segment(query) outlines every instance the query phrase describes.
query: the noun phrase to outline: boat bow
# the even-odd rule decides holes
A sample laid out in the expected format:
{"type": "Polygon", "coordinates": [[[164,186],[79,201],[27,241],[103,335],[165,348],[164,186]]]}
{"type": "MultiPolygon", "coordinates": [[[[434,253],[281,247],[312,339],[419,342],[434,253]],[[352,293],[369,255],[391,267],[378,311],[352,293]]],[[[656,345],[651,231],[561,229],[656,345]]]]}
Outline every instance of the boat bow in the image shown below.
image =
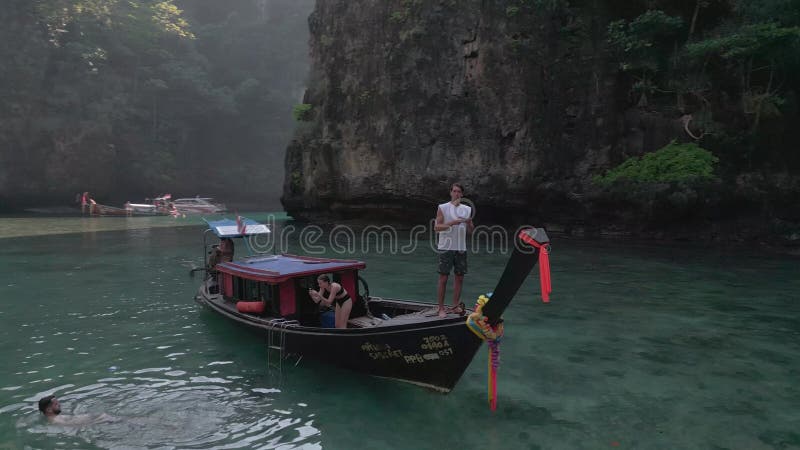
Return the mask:
{"type": "MultiPolygon", "coordinates": [[[[499,322],[502,314],[536,264],[541,259],[546,260],[549,244],[549,238],[543,228],[528,228],[520,231],[515,237],[513,250],[505,269],[492,294],[489,301],[482,308],[483,315],[488,319],[489,324],[493,326],[499,322]]],[[[543,300],[548,301],[549,291],[549,263],[541,265],[543,269],[547,269],[547,273],[541,273],[542,279],[548,279],[547,287],[543,287],[543,300]]]]}

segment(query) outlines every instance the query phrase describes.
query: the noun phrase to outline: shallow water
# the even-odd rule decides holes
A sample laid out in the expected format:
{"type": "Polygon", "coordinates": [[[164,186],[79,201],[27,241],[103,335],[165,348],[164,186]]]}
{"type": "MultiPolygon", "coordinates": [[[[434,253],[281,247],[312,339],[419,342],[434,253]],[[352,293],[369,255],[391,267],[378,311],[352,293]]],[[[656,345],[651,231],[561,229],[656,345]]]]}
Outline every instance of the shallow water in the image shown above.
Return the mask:
{"type": "MultiPolygon", "coordinates": [[[[201,264],[202,229],[197,218],[179,222],[166,218],[69,218],[80,222],[65,228],[65,218],[29,218],[23,227],[0,218],[0,229],[27,230],[0,240],[0,325],[0,448],[364,448],[429,449],[463,447],[496,449],[701,448],[759,449],[800,447],[800,387],[800,260],[751,252],[745,248],[729,251],[692,247],[661,247],[618,242],[554,241],[552,259],[554,292],[549,306],[538,300],[538,279],[531,277],[506,313],[506,337],[501,347],[498,411],[489,412],[486,401],[486,354],[481,351],[453,392],[446,396],[406,384],[345,372],[302,359],[296,367],[287,361],[281,373],[267,368],[265,339],[196,306],[192,299],[199,278],[189,278],[188,270],[201,264]],[[48,425],[35,410],[35,400],[51,392],[61,399],[64,414],[110,414],[113,420],[79,428],[48,425]]],[[[428,300],[435,294],[435,259],[426,245],[409,254],[356,252],[369,266],[364,273],[373,294],[428,300]]],[[[504,255],[482,251],[472,255],[463,298],[468,302],[493,288],[506,260],[504,255]]]]}

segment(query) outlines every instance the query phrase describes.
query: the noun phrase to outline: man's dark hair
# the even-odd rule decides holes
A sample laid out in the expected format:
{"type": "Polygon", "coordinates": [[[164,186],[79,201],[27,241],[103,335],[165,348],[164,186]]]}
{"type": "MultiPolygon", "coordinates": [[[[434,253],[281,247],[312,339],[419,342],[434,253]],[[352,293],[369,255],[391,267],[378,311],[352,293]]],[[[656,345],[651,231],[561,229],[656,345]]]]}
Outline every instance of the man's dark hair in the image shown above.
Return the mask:
{"type": "Polygon", "coordinates": [[[50,395],[40,399],[38,403],[39,412],[44,413],[47,408],[55,397],[54,395],[50,395]]]}
{"type": "Polygon", "coordinates": [[[461,191],[463,195],[465,192],[462,184],[457,182],[451,184],[450,190],[452,190],[453,187],[458,187],[461,191]]]}

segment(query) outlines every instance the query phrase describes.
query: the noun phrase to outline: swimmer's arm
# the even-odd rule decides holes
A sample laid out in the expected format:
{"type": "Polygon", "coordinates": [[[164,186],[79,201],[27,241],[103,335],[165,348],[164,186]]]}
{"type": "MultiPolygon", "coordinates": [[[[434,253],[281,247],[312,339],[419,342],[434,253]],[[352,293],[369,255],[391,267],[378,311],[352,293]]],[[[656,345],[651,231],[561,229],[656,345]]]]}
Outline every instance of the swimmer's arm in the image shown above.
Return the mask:
{"type": "Polygon", "coordinates": [[[88,414],[70,415],[58,415],[51,419],[51,423],[66,426],[81,426],[116,420],[118,418],[107,414],[103,413],[97,416],[88,414]]]}

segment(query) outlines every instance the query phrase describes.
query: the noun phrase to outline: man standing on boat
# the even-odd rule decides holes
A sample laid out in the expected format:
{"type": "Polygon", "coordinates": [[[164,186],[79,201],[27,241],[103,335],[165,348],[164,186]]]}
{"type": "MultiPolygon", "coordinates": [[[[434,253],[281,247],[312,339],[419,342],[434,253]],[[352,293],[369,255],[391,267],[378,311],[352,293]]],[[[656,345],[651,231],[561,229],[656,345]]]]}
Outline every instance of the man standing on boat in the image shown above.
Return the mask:
{"type": "Polygon", "coordinates": [[[463,279],[467,271],[467,258],[466,235],[474,230],[472,219],[472,208],[461,203],[464,189],[460,183],[453,183],[450,188],[451,201],[438,205],[434,229],[438,234],[438,270],[439,274],[437,294],[439,317],[445,317],[444,298],[448,279],[451,269],[454,273],[453,311],[459,314],[464,313],[464,308],[460,301],[463,279]]]}

